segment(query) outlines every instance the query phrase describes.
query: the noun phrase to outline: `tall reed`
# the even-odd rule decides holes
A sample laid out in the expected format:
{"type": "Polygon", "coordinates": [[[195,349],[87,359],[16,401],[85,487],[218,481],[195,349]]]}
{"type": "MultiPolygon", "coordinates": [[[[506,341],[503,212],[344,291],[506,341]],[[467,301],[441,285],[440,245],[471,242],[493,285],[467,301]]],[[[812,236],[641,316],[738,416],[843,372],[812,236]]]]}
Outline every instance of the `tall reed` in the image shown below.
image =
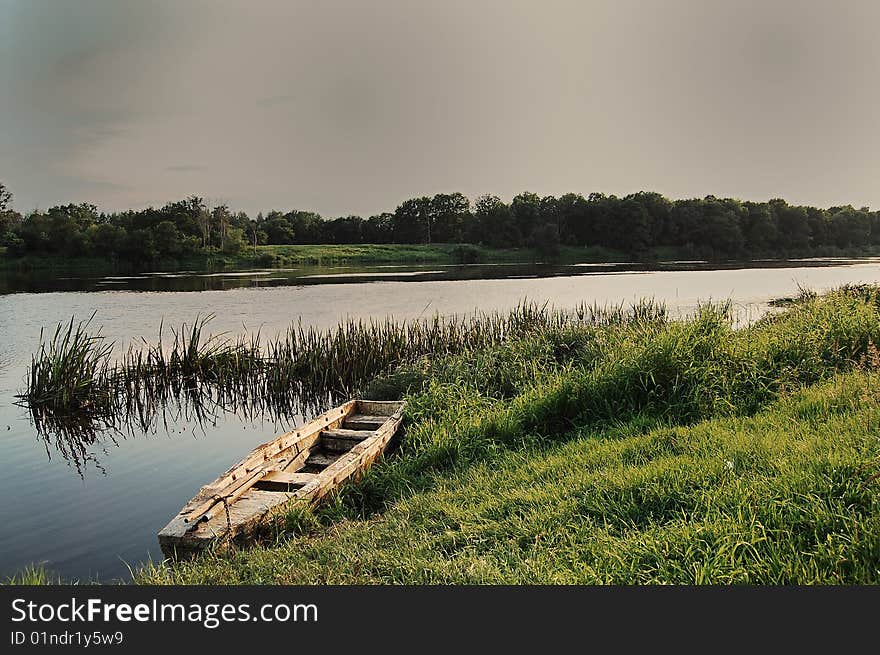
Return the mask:
{"type": "Polygon", "coordinates": [[[288,415],[310,409],[319,410],[339,399],[356,393],[373,379],[421,357],[436,358],[465,351],[482,349],[539,332],[558,330],[575,325],[606,325],[624,321],[666,321],[666,310],[662,305],[647,301],[629,308],[582,305],[568,312],[525,301],[509,311],[447,317],[435,316],[411,321],[346,319],[330,330],[303,326],[300,322],[275,339],[264,342],[259,334],[235,337],[207,334],[212,315],[199,317],[190,325],[171,330],[171,344],[166,348],[162,324],[155,345],[144,341],[140,348],[130,347],[118,357],[113,356],[114,345],[89,328],[92,319],[57,326],[54,336],[35,353],[26,390],[18,397],[36,417],[95,416],[114,427],[121,416],[142,429],[153,422],[161,409],[171,404],[192,408],[196,415],[217,408],[288,415]]]}
{"type": "Polygon", "coordinates": [[[114,344],[106,342],[99,332],[89,333],[88,329],[93,318],[93,314],[88,320],[76,324],[72,317],[68,324],[59,323],[51,337],[46,341],[41,329],[39,350],[33,355],[28,374],[26,399],[31,406],[66,407],[92,411],[101,411],[106,408],[110,395],[105,383],[111,374],[110,357],[114,344]]]}

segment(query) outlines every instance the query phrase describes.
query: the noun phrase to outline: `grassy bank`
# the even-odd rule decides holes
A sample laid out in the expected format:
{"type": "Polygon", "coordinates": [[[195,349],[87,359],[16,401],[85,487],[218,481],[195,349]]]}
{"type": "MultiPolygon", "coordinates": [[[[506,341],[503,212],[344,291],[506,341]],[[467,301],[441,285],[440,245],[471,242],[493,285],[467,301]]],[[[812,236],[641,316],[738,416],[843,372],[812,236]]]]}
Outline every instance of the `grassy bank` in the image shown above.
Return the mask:
{"type": "MultiPolygon", "coordinates": [[[[337,265],[436,264],[450,265],[480,263],[528,263],[552,260],[561,263],[628,261],[629,257],[622,253],[604,248],[582,248],[562,247],[557,255],[550,257],[534,249],[521,248],[495,249],[475,245],[443,244],[381,244],[317,245],[269,245],[247,248],[236,254],[215,253],[208,255],[197,255],[181,259],[157,261],[134,268],[140,270],[218,270],[248,268],[278,268],[298,266],[337,265]]],[[[126,263],[95,258],[72,258],[30,255],[22,258],[0,257],[0,270],[52,270],[106,272],[122,270],[131,271],[133,267],[126,263]]]]}
{"type": "Polygon", "coordinates": [[[623,253],[599,247],[589,248],[562,247],[557,255],[549,256],[534,249],[522,248],[496,249],[467,244],[359,244],[355,245],[282,245],[258,246],[256,254],[252,249],[248,249],[233,257],[219,257],[213,262],[228,267],[250,267],[254,266],[283,267],[313,265],[434,264],[448,265],[486,263],[528,263],[549,261],[569,263],[627,261],[627,256],[623,253]]]}
{"type": "Polygon", "coordinates": [[[399,450],[316,512],[292,510],[279,527],[276,542],[234,553],[219,551],[191,562],[147,567],[136,576],[141,583],[396,583],[457,582],[781,583],[876,582],[880,576],[880,444],[876,436],[880,415],[877,381],[880,297],[875,289],[855,288],[800,301],[781,314],[734,332],[723,308],[707,307],[690,321],[674,322],[634,316],[599,325],[565,326],[463,355],[421,361],[373,385],[376,395],[405,394],[409,399],[407,431],[399,450]]]}
{"type": "MultiPolygon", "coordinates": [[[[137,266],[126,262],[101,259],[30,255],[19,258],[10,258],[0,253],[0,270],[23,271],[55,271],[106,274],[119,271],[132,272],[143,270],[189,270],[204,271],[305,266],[424,264],[444,265],[543,262],[565,264],[617,262],[646,262],[703,259],[705,255],[690,248],[656,247],[636,255],[601,247],[580,247],[562,246],[557,253],[550,255],[536,249],[524,248],[495,249],[477,245],[463,244],[372,244],[338,245],[317,244],[313,245],[269,245],[247,248],[236,254],[215,253],[153,262],[137,266]]],[[[804,251],[752,253],[754,259],[775,259],[809,257],[857,257],[880,256],[880,249],[869,246],[842,249],[829,247],[804,251]]]]}
{"type": "Polygon", "coordinates": [[[144,572],[140,583],[477,583],[539,584],[554,583],[874,583],[880,579],[880,495],[875,477],[880,453],[876,437],[865,434],[865,426],[880,423],[875,376],[850,375],[796,394],[752,417],[711,420],[687,427],[659,427],[645,432],[641,422],[630,421],[602,431],[574,429],[563,443],[508,451],[489,461],[451,472],[432,489],[401,501],[383,515],[367,520],[343,519],[323,530],[270,547],[144,572]]]}

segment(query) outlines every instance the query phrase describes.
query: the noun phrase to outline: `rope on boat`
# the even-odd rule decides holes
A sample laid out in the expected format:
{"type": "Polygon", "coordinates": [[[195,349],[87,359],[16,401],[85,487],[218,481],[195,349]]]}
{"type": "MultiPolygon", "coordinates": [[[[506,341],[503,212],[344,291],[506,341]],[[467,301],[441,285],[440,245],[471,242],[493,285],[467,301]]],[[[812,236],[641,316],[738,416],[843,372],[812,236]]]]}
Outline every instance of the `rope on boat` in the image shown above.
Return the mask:
{"type": "Polygon", "coordinates": [[[228,496],[223,496],[221,499],[223,503],[224,507],[227,524],[227,530],[230,535],[232,530],[230,514],[229,505],[227,501],[228,496]]]}

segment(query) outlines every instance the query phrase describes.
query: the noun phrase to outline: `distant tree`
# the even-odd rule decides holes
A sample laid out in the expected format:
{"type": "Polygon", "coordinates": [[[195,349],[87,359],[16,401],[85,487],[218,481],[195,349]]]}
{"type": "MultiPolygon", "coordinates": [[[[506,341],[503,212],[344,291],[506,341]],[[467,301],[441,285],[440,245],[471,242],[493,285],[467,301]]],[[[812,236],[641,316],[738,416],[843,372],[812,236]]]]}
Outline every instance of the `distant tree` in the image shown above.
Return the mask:
{"type": "Polygon", "coordinates": [[[560,250],[560,239],[557,227],[554,223],[546,223],[533,229],[531,234],[530,243],[543,255],[552,259],[558,257],[560,250]]]}
{"type": "Polygon", "coordinates": [[[6,212],[10,207],[13,197],[12,193],[8,189],[1,181],[0,183],[0,212],[6,212]]]}
{"type": "Polygon", "coordinates": [[[841,248],[856,245],[862,245],[869,242],[871,229],[871,219],[869,212],[857,210],[850,206],[836,210],[831,216],[831,231],[835,245],[841,248]]]}
{"type": "Polygon", "coordinates": [[[674,202],[670,213],[666,230],[666,236],[663,240],[666,244],[676,246],[694,246],[696,238],[699,233],[703,220],[704,210],[703,206],[704,201],[700,199],[684,199],[674,202]]]}
{"type": "Polygon", "coordinates": [[[555,196],[549,195],[542,198],[540,202],[540,217],[536,226],[548,223],[554,224],[559,233],[562,221],[560,216],[558,199],[555,196]]]}
{"type": "Polygon", "coordinates": [[[512,217],[520,234],[527,239],[542,222],[541,207],[541,200],[537,194],[530,192],[523,192],[513,198],[510,207],[512,217]]]}
{"type": "Polygon", "coordinates": [[[13,197],[11,193],[1,181],[0,184],[0,246],[8,246],[12,240],[20,241],[17,236],[11,232],[15,224],[19,222],[21,218],[17,213],[12,211],[11,204],[13,197]]]}
{"type": "Polygon", "coordinates": [[[492,247],[501,248],[516,246],[521,242],[521,236],[512,216],[510,209],[499,197],[490,195],[485,195],[477,199],[475,206],[475,235],[479,242],[492,247]]]}
{"type": "Polygon", "coordinates": [[[227,205],[222,204],[213,208],[210,213],[210,219],[215,236],[213,245],[218,246],[221,250],[225,250],[226,245],[227,231],[232,223],[233,217],[227,205]]]}
{"type": "Polygon", "coordinates": [[[384,243],[391,243],[393,240],[393,214],[387,212],[381,214],[372,216],[364,223],[363,230],[363,239],[365,243],[375,244],[384,243]]]}
{"type": "Polygon", "coordinates": [[[631,199],[639,203],[644,209],[648,216],[650,224],[650,240],[652,244],[661,244],[663,236],[666,232],[670,214],[672,209],[672,204],[667,198],[656,192],[639,192],[634,194],[629,195],[624,199],[631,199]]]}
{"type": "Polygon", "coordinates": [[[361,243],[363,238],[363,219],[358,216],[351,216],[347,217],[341,217],[331,221],[327,221],[324,226],[326,238],[324,239],[327,243],[342,244],[354,244],[361,243]]]}
{"type": "MultiPolygon", "coordinates": [[[[137,263],[201,252],[238,252],[244,247],[262,244],[373,243],[421,243],[444,242],[500,247],[532,246],[549,257],[562,246],[603,246],[639,255],[656,246],[671,247],[707,257],[738,257],[745,253],[778,254],[817,251],[829,246],[847,248],[880,245],[880,212],[848,205],[826,209],[789,205],[781,198],[759,203],[712,196],[672,201],[655,192],[638,192],[621,198],[592,192],[587,198],[575,193],[539,198],[535,193],[523,192],[514,197],[509,205],[496,196],[481,196],[473,205],[461,192],[407,199],[392,213],[380,213],[365,220],[353,215],[325,221],[318,213],[298,210],[260,214],[252,221],[245,212],[234,213],[224,204],[209,209],[202,198],[194,195],[162,206],[105,214],[89,203],[59,205],[23,216],[11,209],[12,193],[0,182],[0,246],[5,246],[7,255],[45,254],[72,257],[90,255],[137,263]]],[[[461,247],[462,262],[481,249],[461,247]]]]}
{"type": "Polygon", "coordinates": [[[122,246],[121,255],[130,261],[140,263],[154,261],[158,258],[159,254],[152,231],[148,229],[136,229],[128,232],[122,246]]]}
{"type": "Polygon", "coordinates": [[[119,255],[126,237],[126,232],[122,227],[108,223],[103,223],[90,226],[88,231],[92,254],[99,257],[114,257],[119,255]]]}
{"type": "Polygon", "coordinates": [[[609,238],[607,245],[612,248],[633,253],[641,252],[651,245],[650,240],[650,225],[648,213],[639,202],[631,198],[612,201],[610,205],[610,217],[608,234],[609,238]]]}
{"type": "MultiPolygon", "coordinates": [[[[291,224],[290,215],[285,215],[278,212],[270,212],[262,222],[261,229],[266,233],[269,244],[290,244],[297,243],[297,234],[293,225],[291,224]]],[[[317,237],[315,239],[312,243],[317,243],[317,237]]]]}
{"type": "Polygon", "coordinates": [[[788,205],[784,199],[772,199],[768,204],[777,217],[780,239],[778,247],[782,249],[789,249],[802,250],[808,247],[810,243],[810,228],[805,208],[788,205]]]}
{"type": "Polygon", "coordinates": [[[431,243],[431,225],[432,199],[428,197],[420,197],[407,200],[400,204],[394,212],[393,223],[393,237],[395,243],[431,243]]]}
{"type": "Polygon", "coordinates": [[[52,252],[50,248],[50,226],[49,221],[46,215],[35,211],[24,218],[17,232],[17,235],[21,242],[23,252],[42,254],[52,252]]]}
{"type": "Polygon", "coordinates": [[[775,247],[779,237],[776,216],[765,203],[749,203],[746,207],[745,232],[744,236],[746,247],[753,253],[765,252],[775,247]]]}
{"type": "Polygon", "coordinates": [[[815,247],[830,244],[830,220],[828,212],[823,209],[812,207],[806,208],[807,214],[807,219],[810,232],[810,245],[815,247]]]}
{"type": "Polygon", "coordinates": [[[134,224],[135,229],[145,229],[164,220],[170,220],[182,235],[187,235],[200,237],[201,245],[205,247],[212,245],[213,225],[210,214],[203,198],[193,195],[181,201],[169,203],[159,210],[148,209],[135,217],[134,224]]]}
{"type": "Polygon", "coordinates": [[[456,192],[449,194],[436,194],[431,200],[429,215],[429,230],[430,242],[441,243],[458,243],[462,240],[465,225],[470,215],[470,202],[467,197],[460,193],[456,192]]]}
{"type": "Polygon", "coordinates": [[[595,239],[586,200],[581,194],[567,193],[557,199],[553,219],[543,223],[554,223],[560,239],[580,245],[586,245],[595,239]]]}
{"type": "Polygon", "coordinates": [[[585,239],[580,245],[597,245],[609,247],[612,240],[612,218],[611,214],[612,208],[618,201],[615,196],[609,197],[601,193],[594,192],[588,195],[586,204],[584,223],[588,230],[585,234],[585,239]]]}
{"type": "MultiPolygon", "coordinates": [[[[293,232],[293,239],[292,243],[301,244],[313,244],[322,242],[323,232],[323,221],[319,215],[313,212],[295,210],[284,215],[293,232]]],[[[269,243],[274,243],[271,239],[269,243]]]]}
{"type": "Polygon", "coordinates": [[[880,244],[880,211],[875,212],[868,212],[871,227],[870,230],[870,235],[869,239],[871,244],[876,245],[880,244]]]}
{"type": "Polygon", "coordinates": [[[229,227],[226,232],[223,250],[224,253],[233,255],[239,253],[244,247],[246,243],[245,230],[240,227],[229,227]]]}
{"type": "Polygon", "coordinates": [[[181,234],[173,222],[165,220],[152,227],[147,233],[151,235],[151,239],[155,253],[150,255],[147,259],[153,259],[157,257],[174,257],[182,253],[181,234]]]}
{"type": "Polygon", "coordinates": [[[738,255],[741,251],[745,242],[735,205],[709,197],[704,203],[704,216],[697,240],[700,245],[709,248],[714,257],[723,256],[730,257],[738,255]]]}

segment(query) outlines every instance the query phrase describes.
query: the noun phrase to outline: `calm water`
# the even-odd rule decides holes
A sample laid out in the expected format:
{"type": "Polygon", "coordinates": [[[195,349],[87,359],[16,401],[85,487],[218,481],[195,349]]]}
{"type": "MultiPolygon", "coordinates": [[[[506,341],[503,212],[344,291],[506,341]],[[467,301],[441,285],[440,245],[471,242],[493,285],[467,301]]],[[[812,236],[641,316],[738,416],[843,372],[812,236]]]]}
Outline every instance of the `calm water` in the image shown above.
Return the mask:
{"type": "Polygon", "coordinates": [[[268,418],[256,422],[234,415],[222,416],[206,426],[179,419],[155,430],[122,438],[106,434],[85,447],[89,460],[79,466],[38,435],[25,410],[13,404],[15,393],[21,389],[28,361],[38,345],[39,332],[73,316],[86,319],[93,311],[106,336],[121,343],[141,336],[154,341],[161,320],[173,325],[192,321],[196,315],[215,314],[211,332],[241,332],[257,330],[270,337],[298,319],[304,324],[329,327],[345,316],[410,318],[436,313],[447,314],[506,309],[526,298],[568,308],[580,302],[617,303],[653,297],[684,313],[692,310],[699,301],[731,299],[744,322],[765,313],[769,299],[794,294],[799,285],[819,290],[850,282],[880,282],[880,259],[759,262],[713,270],[701,262],[650,266],[627,264],[566,266],[510,266],[326,268],[257,271],[230,274],[162,273],[111,277],[0,274],[0,481],[0,578],[37,562],[66,578],[109,580],[128,577],[128,567],[150,558],[161,559],[154,535],[198,489],[258,443],[287,427],[268,418]]]}

